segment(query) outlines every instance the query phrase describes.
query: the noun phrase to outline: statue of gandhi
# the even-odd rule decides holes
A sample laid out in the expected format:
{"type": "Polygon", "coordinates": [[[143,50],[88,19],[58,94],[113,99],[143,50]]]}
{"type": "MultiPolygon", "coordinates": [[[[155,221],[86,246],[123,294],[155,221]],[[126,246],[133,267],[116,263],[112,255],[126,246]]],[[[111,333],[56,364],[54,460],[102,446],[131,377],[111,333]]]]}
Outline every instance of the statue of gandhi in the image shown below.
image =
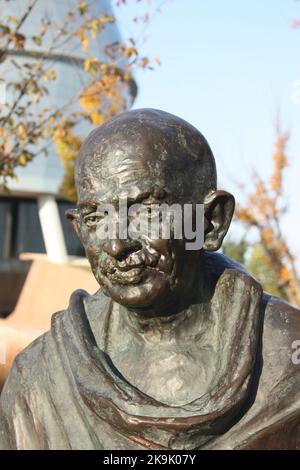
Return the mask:
{"type": "Polygon", "coordinates": [[[0,448],[9,449],[300,449],[300,364],[293,360],[294,346],[300,339],[300,310],[263,292],[261,286],[241,266],[217,252],[228,230],[234,210],[234,196],[217,188],[215,160],[208,143],[199,131],[183,120],[166,112],[152,109],[140,109],[121,114],[93,131],[82,145],[76,168],[77,208],[68,212],[67,216],[84,246],[93,272],[101,288],[94,296],[80,290],[72,294],[68,309],[53,316],[51,330],[36,340],[18,356],[1,395],[0,416],[0,448]],[[204,207],[203,224],[203,243],[199,249],[188,249],[185,237],[162,237],[152,237],[142,231],[136,236],[104,236],[100,229],[107,213],[98,209],[110,205],[118,214],[118,203],[123,197],[127,202],[126,224],[136,216],[128,209],[137,204],[148,209],[162,204],[183,207],[197,205],[204,207]]]}

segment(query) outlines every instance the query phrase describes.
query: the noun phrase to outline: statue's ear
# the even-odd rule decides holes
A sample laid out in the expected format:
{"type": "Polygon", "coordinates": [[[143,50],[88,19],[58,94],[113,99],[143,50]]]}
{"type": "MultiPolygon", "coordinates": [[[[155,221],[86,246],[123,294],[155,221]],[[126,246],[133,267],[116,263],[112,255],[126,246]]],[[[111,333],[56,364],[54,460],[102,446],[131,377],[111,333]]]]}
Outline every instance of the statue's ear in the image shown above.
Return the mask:
{"type": "Polygon", "coordinates": [[[204,203],[205,229],[205,239],[203,249],[207,251],[217,251],[221,246],[224,238],[229,228],[235,208],[235,199],[230,193],[220,190],[209,194],[205,199],[204,203]]]}
{"type": "Polygon", "coordinates": [[[65,212],[65,214],[67,219],[74,231],[79,235],[79,214],[77,209],[70,209],[65,212]]]}

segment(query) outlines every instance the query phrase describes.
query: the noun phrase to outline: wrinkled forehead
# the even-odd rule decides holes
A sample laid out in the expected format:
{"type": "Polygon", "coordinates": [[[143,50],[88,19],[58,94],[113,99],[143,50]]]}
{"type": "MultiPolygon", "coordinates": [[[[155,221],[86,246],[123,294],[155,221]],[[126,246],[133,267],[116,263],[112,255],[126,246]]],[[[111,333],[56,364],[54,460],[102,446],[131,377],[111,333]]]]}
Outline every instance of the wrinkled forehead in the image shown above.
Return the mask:
{"type": "Polygon", "coordinates": [[[155,187],[161,188],[173,195],[179,202],[188,199],[193,199],[192,194],[191,182],[189,177],[192,170],[190,162],[175,136],[155,133],[149,134],[146,130],[134,135],[118,132],[107,136],[103,135],[95,145],[88,145],[83,147],[79,167],[77,173],[77,185],[78,199],[80,203],[91,198],[109,201],[117,197],[126,197],[134,199],[142,192],[150,191],[155,187]]]}

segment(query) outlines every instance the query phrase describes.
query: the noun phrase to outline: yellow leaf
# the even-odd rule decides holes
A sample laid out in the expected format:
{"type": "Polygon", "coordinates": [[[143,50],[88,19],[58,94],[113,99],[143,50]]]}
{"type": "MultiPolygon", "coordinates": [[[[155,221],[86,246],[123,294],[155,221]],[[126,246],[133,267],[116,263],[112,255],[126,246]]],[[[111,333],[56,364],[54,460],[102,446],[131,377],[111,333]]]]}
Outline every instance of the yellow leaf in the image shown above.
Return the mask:
{"type": "Polygon", "coordinates": [[[21,155],[18,160],[19,165],[22,166],[26,165],[27,161],[27,159],[25,155],[21,155]]]}
{"type": "Polygon", "coordinates": [[[85,2],[83,1],[79,3],[78,8],[80,15],[83,15],[88,12],[89,8],[88,4],[85,2]]]}

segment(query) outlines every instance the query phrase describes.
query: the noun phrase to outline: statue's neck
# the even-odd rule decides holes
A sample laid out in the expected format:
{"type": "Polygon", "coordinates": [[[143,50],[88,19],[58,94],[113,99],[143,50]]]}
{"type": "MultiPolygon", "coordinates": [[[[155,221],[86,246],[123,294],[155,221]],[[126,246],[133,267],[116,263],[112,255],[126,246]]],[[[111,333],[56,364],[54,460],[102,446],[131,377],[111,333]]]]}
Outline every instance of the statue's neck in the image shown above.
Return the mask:
{"type": "Polygon", "coordinates": [[[158,340],[161,342],[166,341],[178,340],[182,336],[194,338],[201,328],[205,328],[205,324],[209,316],[207,304],[196,305],[192,305],[178,313],[168,316],[158,316],[150,318],[141,315],[129,310],[122,306],[118,306],[114,309],[115,313],[118,317],[117,321],[119,326],[119,331],[130,336],[141,336],[146,342],[158,340]]]}
{"type": "MultiPolygon", "coordinates": [[[[180,292],[179,298],[172,297],[172,303],[165,303],[161,306],[157,305],[146,310],[136,310],[117,304],[113,310],[113,315],[118,315],[118,323],[120,328],[119,333],[123,335],[126,331],[128,335],[136,336],[141,335],[145,340],[157,338],[161,341],[167,340],[180,336],[182,331],[187,335],[192,336],[198,329],[203,327],[208,317],[209,302],[205,301],[203,293],[205,289],[201,281],[198,277],[193,279],[189,284],[188,289],[177,290],[180,292]]],[[[208,289],[206,285],[206,294],[208,293],[208,289]]]]}
{"type": "Polygon", "coordinates": [[[209,304],[195,304],[181,312],[169,317],[143,318],[119,305],[114,303],[111,311],[109,325],[105,343],[105,351],[118,371],[127,381],[146,394],[166,404],[183,404],[188,403],[205,393],[214,377],[217,358],[212,346],[214,337],[215,319],[211,312],[209,304]]]}

